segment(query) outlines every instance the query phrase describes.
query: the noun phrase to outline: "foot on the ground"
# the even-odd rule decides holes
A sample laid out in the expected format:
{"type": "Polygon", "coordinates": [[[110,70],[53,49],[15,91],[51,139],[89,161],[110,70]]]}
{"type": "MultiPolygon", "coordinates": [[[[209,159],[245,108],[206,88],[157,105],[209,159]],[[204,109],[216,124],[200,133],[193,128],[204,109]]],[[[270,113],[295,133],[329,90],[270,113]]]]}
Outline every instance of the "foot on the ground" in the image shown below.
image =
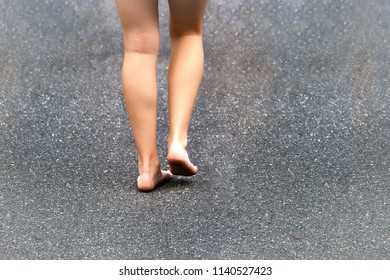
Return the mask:
{"type": "Polygon", "coordinates": [[[161,184],[167,181],[173,177],[172,173],[169,171],[162,171],[161,169],[161,171],[154,175],[154,176],[149,173],[144,173],[138,176],[137,183],[138,189],[141,191],[152,191],[156,186],[161,184]]]}
{"type": "Polygon", "coordinates": [[[171,173],[175,175],[190,176],[197,174],[198,168],[191,163],[189,159],[188,154],[185,148],[178,145],[176,145],[172,144],[169,148],[168,154],[167,158],[171,173]]]}

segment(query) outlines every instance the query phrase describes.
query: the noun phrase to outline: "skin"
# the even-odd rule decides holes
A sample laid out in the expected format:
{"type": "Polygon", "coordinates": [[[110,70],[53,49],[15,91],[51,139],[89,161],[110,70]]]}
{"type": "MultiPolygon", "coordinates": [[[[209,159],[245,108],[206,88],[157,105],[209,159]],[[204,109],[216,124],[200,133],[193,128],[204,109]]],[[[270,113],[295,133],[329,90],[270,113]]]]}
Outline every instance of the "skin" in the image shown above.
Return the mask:
{"type": "Polygon", "coordinates": [[[193,176],[199,169],[190,162],[187,151],[187,135],[193,109],[202,78],[204,61],[202,35],[204,13],[208,0],[169,0],[171,52],[168,74],[168,96],[169,118],[168,152],[167,157],[170,170],[165,171],[161,170],[156,140],[157,116],[157,85],[156,72],[159,42],[158,0],[115,0],[122,26],[124,41],[124,58],[122,70],[122,87],[127,110],[137,149],[139,176],[137,180],[137,187],[143,191],[151,191],[158,185],[164,183],[174,175],[193,176]]]}

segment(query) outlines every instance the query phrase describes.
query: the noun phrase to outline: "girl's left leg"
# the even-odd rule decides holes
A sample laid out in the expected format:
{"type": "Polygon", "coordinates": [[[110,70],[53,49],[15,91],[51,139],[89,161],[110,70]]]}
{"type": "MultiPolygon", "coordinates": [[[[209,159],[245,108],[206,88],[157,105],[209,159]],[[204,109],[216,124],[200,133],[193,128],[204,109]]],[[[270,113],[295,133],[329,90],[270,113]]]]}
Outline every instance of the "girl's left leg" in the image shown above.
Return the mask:
{"type": "Polygon", "coordinates": [[[122,82],[123,92],[128,113],[137,148],[139,164],[139,175],[137,183],[139,189],[145,191],[151,191],[159,184],[164,182],[172,177],[171,172],[160,170],[160,163],[156,141],[157,115],[157,88],[156,69],[159,44],[158,0],[116,0],[116,5],[121,22],[123,31],[125,52],[122,70],[122,82]]]}

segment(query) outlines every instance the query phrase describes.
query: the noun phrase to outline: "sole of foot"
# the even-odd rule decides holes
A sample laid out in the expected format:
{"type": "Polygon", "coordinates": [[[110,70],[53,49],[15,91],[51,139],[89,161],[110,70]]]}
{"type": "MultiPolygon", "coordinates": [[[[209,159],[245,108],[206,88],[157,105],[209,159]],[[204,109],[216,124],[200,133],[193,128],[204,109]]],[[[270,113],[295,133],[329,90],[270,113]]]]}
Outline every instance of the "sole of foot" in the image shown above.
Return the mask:
{"type": "Polygon", "coordinates": [[[167,158],[171,173],[175,175],[188,176],[192,176],[196,174],[198,170],[198,168],[191,163],[188,156],[186,149],[178,146],[171,146],[169,150],[167,158]]]}

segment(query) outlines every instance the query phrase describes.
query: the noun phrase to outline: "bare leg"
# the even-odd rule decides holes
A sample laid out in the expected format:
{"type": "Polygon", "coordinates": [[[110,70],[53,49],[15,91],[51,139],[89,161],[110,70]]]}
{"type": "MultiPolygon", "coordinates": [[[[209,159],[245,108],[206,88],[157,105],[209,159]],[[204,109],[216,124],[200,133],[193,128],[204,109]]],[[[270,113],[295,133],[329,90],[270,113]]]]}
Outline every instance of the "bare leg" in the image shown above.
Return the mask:
{"type": "Polygon", "coordinates": [[[171,18],[170,23],[171,53],[168,77],[169,109],[169,117],[170,123],[168,141],[168,155],[167,157],[170,169],[173,174],[189,176],[196,174],[198,169],[190,161],[186,150],[187,144],[187,134],[193,109],[202,78],[204,60],[202,34],[204,13],[207,4],[207,0],[169,0],[170,14],[171,18]]]}
{"type": "Polygon", "coordinates": [[[139,164],[139,176],[137,182],[139,189],[145,191],[153,190],[157,185],[164,182],[173,176],[169,171],[161,171],[156,141],[157,113],[157,92],[156,69],[159,44],[158,0],[116,0],[116,4],[118,12],[122,25],[125,51],[122,72],[122,80],[123,92],[128,113],[137,148],[139,164]]]}

